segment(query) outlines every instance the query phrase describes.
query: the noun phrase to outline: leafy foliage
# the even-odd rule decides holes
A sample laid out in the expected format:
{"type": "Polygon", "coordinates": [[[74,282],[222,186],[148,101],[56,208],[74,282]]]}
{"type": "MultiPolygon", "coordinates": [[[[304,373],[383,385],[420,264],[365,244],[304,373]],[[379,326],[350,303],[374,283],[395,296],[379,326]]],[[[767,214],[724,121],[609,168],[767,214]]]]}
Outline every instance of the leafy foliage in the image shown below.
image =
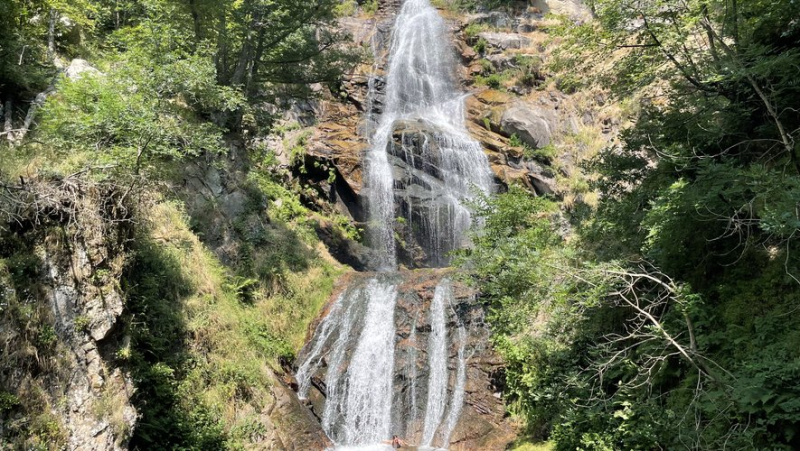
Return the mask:
{"type": "MultiPolygon", "coordinates": [[[[349,221],[318,214],[307,208],[302,187],[294,187],[273,173],[271,165],[251,161],[251,141],[273,127],[273,106],[288,98],[315,95],[309,83],[336,83],[362,56],[344,45],[348,37],[335,28],[337,0],[294,1],[278,0],[76,0],[0,1],[0,107],[13,102],[8,116],[14,129],[24,122],[31,132],[7,150],[5,129],[0,130],[2,167],[0,182],[4,195],[13,188],[25,192],[33,179],[100,178],[118,188],[123,200],[135,206],[137,230],[124,279],[104,282],[121,284],[127,297],[126,316],[119,323],[131,340],[108,353],[132,376],[137,388],[132,400],[140,415],[130,445],[135,449],[241,449],[254,444],[267,430],[262,418],[281,361],[291,359],[304,340],[307,325],[326,301],[341,267],[319,257],[314,221],[333,220],[336,232],[357,233],[349,221]],[[201,166],[236,178],[244,212],[226,220],[226,233],[236,236],[237,246],[226,268],[200,242],[188,223],[200,234],[221,216],[213,198],[187,218],[176,202],[163,200],[165,190],[172,197],[186,185],[188,167],[201,166]],[[78,74],[64,70],[73,58],[87,59],[90,69],[78,74]],[[241,152],[242,160],[227,159],[228,153],[241,152]]],[[[4,226],[0,230],[0,320],[15,327],[13,347],[28,350],[3,361],[0,372],[10,368],[32,374],[31,393],[0,385],[1,442],[28,449],[60,448],[67,439],[38,379],[54,384],[37,360],[48,364],[63,350],[47,315],[49,309],[36,282],[41,265],[27,247],[23,253],[4,226]]],[[[44,239],[42,224],[27,221],[13,226],[30,231],[30,244],[44,239]]],[[[73,331],[83,334],[89,325],[87,317],[76,317],[73,331]]],[[[373,13],[379,4],[368,0],[361,9],[373,13]]],[[[121,208],[123,202],[111,199],[102,208],[121,208]]]]}
{"type": "Polygon", "coordinates": [[[531,436],[552,439],[556,449],[797,449],[800,418],[794,402],[799,386],[797,321],[799,258],[798,184],[800,179],[796,141],[800,120],[793,107],[800,101],[800,90],[789,74],[800,60],[796,2],[689,1],[685,2],[599,0],[592,3],[598,21],[564,26],[559,64],[566,64],[574,78],[561,88],[570,92],[595,82],[610,87],[617,99],[643,98],[638,118],[614,144],[585,166],[601,195],[597,210],[573,219],[573,232],[566,241],[558,235],[545,207],[512,191],[478,211],[487,216],[488,238],[475,237],[476,249],[466,253],[462,264],[471,271],[492,309],[495,345],[508,362],[505,393],[513,411],[525,419],[531,436]],[[497,228],[496,224],[520,224],[519,228],[497,228]]]}

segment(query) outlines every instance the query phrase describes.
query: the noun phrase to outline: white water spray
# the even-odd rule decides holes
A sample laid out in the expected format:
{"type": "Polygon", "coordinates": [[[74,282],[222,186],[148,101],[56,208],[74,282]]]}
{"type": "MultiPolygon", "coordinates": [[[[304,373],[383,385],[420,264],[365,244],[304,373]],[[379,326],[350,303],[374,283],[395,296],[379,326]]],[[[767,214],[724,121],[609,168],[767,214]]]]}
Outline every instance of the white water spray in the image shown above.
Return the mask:
{"type": "Polygon", "coordinates": [[[396,20],[391,48],[387,79],[385,108],[367,154],[366,189],[371,244],[380,254],[379,269],[386,270],[396,267],[394,228],[395,216],[395,201],[393,169],[388,153],[403,154],[406,162],[437,174],[424,182],[429,189],[427,205],[415,205],[406,198],[404,216],[408,221],[420,216],[417,226],[426,237],[424,245],[435,265],[446,263],[446,253],[463,245],[464,235],[471,223],[471,214],[462,203],[480,193],[489,194],[492,188],[492,177],[488,161],[479,144],[470,137],[464,125],[464,95],[456,89],[455,64],[445,22],[427,0],[406,0],[396,20]],[[410,154],[404,137],[399,150],[391,138],[397,127],[411,123],[416,124],[428,135],[415,155],[410,154]]]}
{"type": "Polygon", "coordinates": [[[431,446],[434,436],[439,426],[446,407],[448,379],[447,374],[448,357],[447,346],[447,331],[445,321],[445,302],[449,303],[452,298],[452,291],[448,280],[444,279],[436,288],[430,311],[430,318],[432,330],[429,336],[428,354],[429,358],[429,373],[428,392],[422,442],[423,446],[431,446]]]}

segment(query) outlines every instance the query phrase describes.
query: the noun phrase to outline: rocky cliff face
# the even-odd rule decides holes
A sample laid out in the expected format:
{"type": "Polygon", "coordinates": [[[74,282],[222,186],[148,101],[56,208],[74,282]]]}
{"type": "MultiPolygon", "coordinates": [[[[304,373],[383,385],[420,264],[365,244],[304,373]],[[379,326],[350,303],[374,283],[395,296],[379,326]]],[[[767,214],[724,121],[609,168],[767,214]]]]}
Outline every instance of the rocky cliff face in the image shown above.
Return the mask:
{"type": "Polygon", "coordinates": [[[9,220],[1,226],[7,229],[1,251],[4,264],[0,269],[1,305],[0,336],[5,344],[0,367],[3,394],[14,401],[0,410],[0,437],[24,447],[51,446],[85,450],[123,450],[138,416],[129,401],[134,389],[129,376],[115,365],[114,353],[125,340],[117,328],[117,322],[124,309],[124,300],[119,283],[125,261],[127,243],[131,235],[131,222],[121,194],[96,185],[67,179],[59,182],[32,182],[9,191],[1,207],[9,220]]]}
{"type": "MultiPolygon", "coordinates": [[[[469,132],[480,143],[490,162],[497,186],[520,184],[537,195],[561,195],[570,188],[559,186],[558,178],[569,179],[574,161],[557,165],[529,154],[539,149],[546,151],[566,137],[578,136],[584,127],[597,121],[572,103],[562,91],[545,87],[546,77],[541,68],[545,47],[540,29],[548,12],[567,15],[577,21],[589,20],[591,13],[580,1],[541,1],[531,7],[465,15],[446,14],[454,51],[454,61],[461,61],[458,73],[463,85],[470,93],[466,100],[466,119],[469,132]],[[512,86],[488,86],[477,81],[487,74],[519,73],[522,81],[512,86]]],[[[319,180],[324,192],[356,221],[365,223],[363,196],[364,156],[369,146],[368,140],[376,126],[375,118],[382,113],[385,83],[384,76],[392,24],[398,2],[381,2],[379,13],[374,17],[365,19],[349,18],[342,20],[341,26],[354,37],[355,45],[373,49],[374,64],[364,64],[341,85],[341,96],[320,101],[318,112],[319,123],[310,139],[307,149],[307,166],[316,164],[335,168],[336,181],[319,180]],[[369,74],[377,74],[371,84],[369,74]]],[[[427,206],[433,201],[424,195],[430,185],[443,182],[435,165],[419,166],[420,159],[414,159],[414,149],[421,149],[420,142],[429,141],[432,130],[427,130],[425,124],[398,124],[387,149],[397,176],[395,186],[396,218],[408,214],[408,204],[427,206]]],[[[416,232],[421,226],[398,221],[395,225],[400,261],[408,267],[423,267],[442,263],[431,261],[425,251],[426,244],[416,232]]]]}

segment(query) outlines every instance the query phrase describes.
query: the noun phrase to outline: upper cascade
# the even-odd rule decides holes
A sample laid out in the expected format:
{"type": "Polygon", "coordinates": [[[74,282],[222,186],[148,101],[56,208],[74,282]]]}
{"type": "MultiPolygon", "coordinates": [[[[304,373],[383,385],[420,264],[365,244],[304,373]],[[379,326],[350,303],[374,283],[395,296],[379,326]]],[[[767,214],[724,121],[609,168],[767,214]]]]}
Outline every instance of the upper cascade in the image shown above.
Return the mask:
{"type": "Polygon", "coordinates": [[[456,62],[445,22],[427,0],[405,0],[394,25],[386,82],[384,108],[367,154],[366,190],[370,242],[380,257],[375,267],[379,270],[393,270],[397,267],[396,228],[397,218],[407,225],[405,241],[419,244],[422,256],[416,266],[447,266],[447,253],[466,244],[464,236],[473,221],[464,202],[492,191],[493,180],[488,161],[480,146],[468,133],[464,124],[464,94],[457,89],[456,62]]]}

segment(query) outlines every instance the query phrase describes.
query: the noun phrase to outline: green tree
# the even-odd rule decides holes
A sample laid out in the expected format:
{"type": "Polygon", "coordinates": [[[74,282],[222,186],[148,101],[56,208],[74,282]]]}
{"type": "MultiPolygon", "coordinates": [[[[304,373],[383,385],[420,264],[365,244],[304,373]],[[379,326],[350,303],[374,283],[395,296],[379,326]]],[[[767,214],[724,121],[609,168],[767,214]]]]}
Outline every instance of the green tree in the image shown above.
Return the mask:
{"type": "Polygon", "coordinates": [[[477,237],[464,263],[486,295],[497,348],[507,362],[506,395],[514,411],[527,419],[531,434],[554,439],[557,449],[793,449],[799,446],[800,411],[792,401],[800,388],[800,376],[794,368],[800,359],[795,309],[798,304],[800,204],[797,134],[800,129],[800,93],[795,74],[800,58],[797,2],[595,0],[596,22],[563,27],[567,41],[558,61],[575,73],[588,73],[620,99],[634,97],[642,104],[634,125],[622,132],[618,142],[585,167],[596,175],[601,198],[597,211],[576,220],[570,241],[530,239],[546,224],[529,222],[530,200],[499,200],[487,211],[488,238],[477,237]],[[520,226],[498,229],[495,225],[511,219],[520,226]]]}

